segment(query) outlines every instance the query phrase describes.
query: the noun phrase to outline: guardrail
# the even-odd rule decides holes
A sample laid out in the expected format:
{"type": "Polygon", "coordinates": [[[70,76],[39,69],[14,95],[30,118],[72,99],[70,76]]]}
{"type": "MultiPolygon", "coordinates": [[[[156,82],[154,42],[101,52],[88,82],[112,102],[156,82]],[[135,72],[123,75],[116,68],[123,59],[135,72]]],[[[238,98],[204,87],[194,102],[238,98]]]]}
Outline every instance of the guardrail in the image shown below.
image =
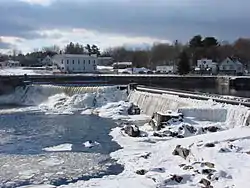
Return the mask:
{"type": "Polygon", "coordinates": [[[185,98],[189,98],[201,100],[212,100],[217,102],[230,104],[235,105],[243,105],[249,107],[250,107],[250,98],[236,97],[232,96],[232,97],[230,100],[229,98],[222,95],[212,94],[197,93],[193,92],[187,91],[178,90],[161,88],[151,87],[147,86],[137,85],[136,87],[135,85],[135,90],[144,92],[148,92],[158,94],[164,94],[177,95],[180,97],[185,98]]]}

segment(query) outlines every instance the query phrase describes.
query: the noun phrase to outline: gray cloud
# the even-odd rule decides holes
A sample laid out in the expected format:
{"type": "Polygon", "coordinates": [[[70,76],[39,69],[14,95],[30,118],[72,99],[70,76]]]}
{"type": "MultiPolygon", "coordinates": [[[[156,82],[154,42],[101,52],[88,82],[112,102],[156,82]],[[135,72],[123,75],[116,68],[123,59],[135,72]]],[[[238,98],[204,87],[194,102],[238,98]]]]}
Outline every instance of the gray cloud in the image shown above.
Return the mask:
{"type": "Polygon", "coordinates": [[[0,40],[0,49],[9,49],[11,46],[11,44],[7,43],[1,41],[1,38],[0,40]]]}
{"type": "Polygon", "coordinates": [[[0,36],[17,36],[30,39],[35,38],[45,38],[49,36],[45,35],[39,35],[36,31],[42,29],[57,29],[82,28],[96,30],[100,32],[105,32],[118,33],[130,36],[145,36],[173,40],[178,39],[182,41],[186,41],[195,34],[210,35],[216,36],[224,40],[233,40],[241,36],[246,37],[250,37],[250,16],[249,12],[250,2],[247,0],[219,0],[221,1],[213,0],[157,0],[153,1],[147,0],[118,0],[114,1],[108,0],[59,0],[55,1],[49,6],[44,6],[26,3],[15,0],[0,2],[0,36]]]}

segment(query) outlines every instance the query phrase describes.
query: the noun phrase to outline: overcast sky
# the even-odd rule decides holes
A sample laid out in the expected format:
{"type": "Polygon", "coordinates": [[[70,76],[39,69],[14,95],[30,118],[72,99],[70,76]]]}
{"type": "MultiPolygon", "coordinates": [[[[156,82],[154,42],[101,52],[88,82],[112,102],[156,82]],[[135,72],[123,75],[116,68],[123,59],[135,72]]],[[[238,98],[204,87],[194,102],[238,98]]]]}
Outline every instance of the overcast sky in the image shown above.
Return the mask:
{"type": "Polygon", "coordinates": [[[124,44],[137,46],[159,42],[164,42],[173,41],[177,39],[183,42],[187,42],[191,37],[197,34],[214,36],[222,40],[232,41],[240,37],[250,37],[250,15],[249,11],[250,5],[250,0],[0,0],[0,49],[5,50],[16,48],[25,52],[44,46],[56,45],[63,46],[71,41],[85,44],[89,43],[91,44],[95,43],[103,49],[124,44]]]}

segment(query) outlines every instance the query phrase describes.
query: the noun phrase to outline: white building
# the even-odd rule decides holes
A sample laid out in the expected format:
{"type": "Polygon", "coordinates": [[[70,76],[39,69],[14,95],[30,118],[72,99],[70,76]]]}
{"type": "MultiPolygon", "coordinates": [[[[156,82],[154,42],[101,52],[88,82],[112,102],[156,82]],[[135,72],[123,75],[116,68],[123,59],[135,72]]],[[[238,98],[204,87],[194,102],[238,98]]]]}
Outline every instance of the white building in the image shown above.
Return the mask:
{"type": "Polygon", "coordinates": [[[76,54],[58,54],[53,57],[53,65],[62,72],[67,73],[92,73],[97,72],[97,67],[98,57],[95,55],[76,54]]]}
{"type": "Polygon", "coordinates": [[[176,66],[172,65],[163,65],[159,66],[156,66],[156,70],[157,72],[166,73],[176,73],[177,71],[177,70],[176,66]]]}
{"type": "Polygon", "coordinates": [[[217,74],[218,72],[218,63],[214,62],[212,61],[214,60],[208,59],[199,59],[201,60],[197,60],[197,66],[198,70],[202,71],[205,72],[203,71],[208,71],[213,74],[217,74]]]}
{"type": "Polygon", "coordinates": [[[219,67],[220,72],[224,74],[234,74],[232,75],[242,74],[244,73],[244,69],[243,65],[238,59],[230,58],[229,57],[227,58],[223,61],[221,63],[219,67]]]}
{"type": "Polygon", "coordinates": [[[0,67],[3,68],[16,67],[20,67],[21,65],[19,61],[7,60],[3,62],[0,62],[0,67]]]}

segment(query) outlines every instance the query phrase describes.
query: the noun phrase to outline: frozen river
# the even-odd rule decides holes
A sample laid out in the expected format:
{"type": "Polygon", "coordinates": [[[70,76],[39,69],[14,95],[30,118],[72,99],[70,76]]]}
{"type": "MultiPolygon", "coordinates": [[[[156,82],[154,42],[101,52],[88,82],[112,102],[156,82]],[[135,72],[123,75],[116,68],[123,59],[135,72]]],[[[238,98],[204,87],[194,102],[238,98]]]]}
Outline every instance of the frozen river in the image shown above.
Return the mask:
{"type": "Polygon", "coordinates": [[[99,107],[108,102],[108,100],[117,100],[117,96],[122,97],[122,92],[111,87],[103,88],[90,88],[91,92],[85,88],[78,88],[78,93],[74,94],[74,90],[70,95],[68,91],[75,88],[68,88],[67,92],[69,95],[65,94],[65,88],[61,88],[45,86],[31,86],[27,88],[18,88],[15,93],[5,96],[0,96],[0,187],[3,188],[17,187],[27,185],[49,184],[57,186],[75,182],[79,180],[86,180],[95,177],[101,177],[105,175],[116,174],[120,173],[123,169],[123,167],[110,158],[110,153],[119,149],[120,147],[117,143],[112,141],[112,137],[109,134],[112,128],[117,126],[113,120],[100,117],[93,114],[81,114],[82,111],[94,107],[99,107]],[[114,93],[115,98],[111,98],[114,93]],[[109,90],[114,92],[105,92],[109,90]]]}
{"type": "Polygon", "coordinates": [[[78,114],[68,115],[46,115],[43,113],[37,113],[24,112],[20,113],[3,114],[0,116],[0,187],[14,187],[22,185],[49,183],[55,185],[65,184],[82,179],[88,179],[92,177],[97,177],[106,174],[115,174],[122,171],[121,165],[116,165],[115,161],[110,160],[109,153],[119,149],[119,145],[111,141],[112,138],[109,135],[111,128],[115,127],[115,123],[108,119],[104,119],[94,115],[82,115],[78,114]]]}

